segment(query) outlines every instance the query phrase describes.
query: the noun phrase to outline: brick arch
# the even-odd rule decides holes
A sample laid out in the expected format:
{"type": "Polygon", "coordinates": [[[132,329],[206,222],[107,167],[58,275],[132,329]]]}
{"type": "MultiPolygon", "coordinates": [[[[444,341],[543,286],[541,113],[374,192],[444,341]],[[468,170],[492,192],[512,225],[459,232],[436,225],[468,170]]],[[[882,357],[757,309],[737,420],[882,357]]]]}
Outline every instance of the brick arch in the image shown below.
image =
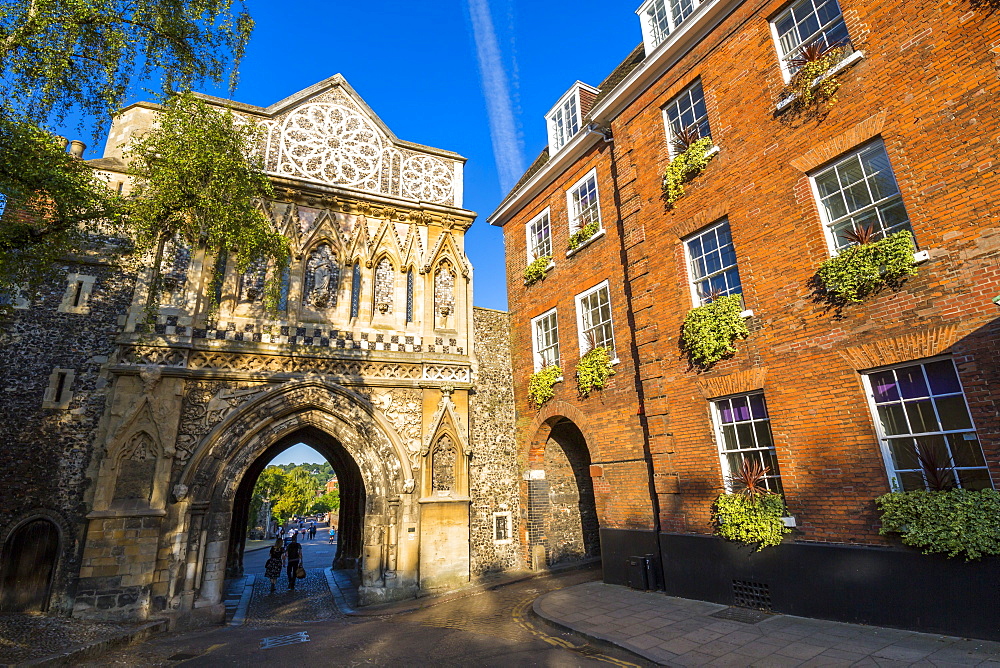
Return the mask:
{"type": "Polygon", "coordinates": [[[587,416],[577,407],[566,402],[555,400],[549,400],[539,411],[525,432],[527,437],[521,453],[529,464],[533,462],[533,457],[540,456],[553,425],[561,419],[568,419],[578,428],[583,435],[588,447],[591,451],[592,458],[596,458],[596,439],[592,433],[587,416]]]}

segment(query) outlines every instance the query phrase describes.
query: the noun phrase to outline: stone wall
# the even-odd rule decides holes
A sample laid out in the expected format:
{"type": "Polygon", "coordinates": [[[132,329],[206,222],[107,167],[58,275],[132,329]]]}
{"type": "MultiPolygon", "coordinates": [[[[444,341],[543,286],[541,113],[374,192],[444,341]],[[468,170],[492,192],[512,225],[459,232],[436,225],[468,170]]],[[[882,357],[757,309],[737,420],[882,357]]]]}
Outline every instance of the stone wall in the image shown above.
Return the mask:
{"type": "Polygon", "coordinates": [[[13,529],[31,517],[45,517],[56,523],[61,533],[60,555],[50,599],[50,612],[61,613],[70,610],[85,528],[85,492],[88,486],[86,473],[92,457],[91,443],[104,410],[109,378],[106,367],[114,352],[120,314],[126,313],[135,278],[128,264],[118,265],[107,261],[119,257],[113,248],[102,259],[78,258],[76,262],[57,265],[52,278],[30,297],[27,309],[14,309],[0,328],[0,385],[4,390],[0,411],[0,485],[4,490],[4,503],[0,508],[0,544],[6,541],[13,529]],[[54,396],[54,370],[65,369],[63,397],[54,396]],[[79,283],[89,284],[89,295],[75,296],[79,283]]]}
{"type": "Polygon", "coordinates": [[[514,435],[513,385],[510,362],[509,316],[506,312],[474,308],[475,355],[478,361],[470,402],[471,439],[474,453],[470,463],[470,492],[473,499],[471,510],[471,569],[473,577],[493,571],[516,570],[522,567],[517,529],[520,519],[520,507],[518,482],[520,469],[514,435]],[[503,542],[495,540],[495,513],[511,513],[509,541],[503,542]]]}

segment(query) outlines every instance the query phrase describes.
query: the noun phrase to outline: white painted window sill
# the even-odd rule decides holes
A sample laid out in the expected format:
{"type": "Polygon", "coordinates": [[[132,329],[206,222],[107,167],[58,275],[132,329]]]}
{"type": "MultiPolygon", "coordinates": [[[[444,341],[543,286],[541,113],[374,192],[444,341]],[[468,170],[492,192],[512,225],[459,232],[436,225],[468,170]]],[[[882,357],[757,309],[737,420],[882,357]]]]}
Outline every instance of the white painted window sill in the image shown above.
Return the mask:
{"type": "Polygon", "coordinates": [[[929,251],[925,250],[914,252],[913,259],[914,264],[922,264],[930,259],[929,251]]]}
{"type": "Polygon", "coordinates": [[[721,149],[718,145],[714,145],[705,152],[705,157],[711,157],[719,153],[721,149]]]}
{"type": "Polygon", "coordinates": [[[576,249],[567,250],[566,255],[567,258],[572,256],[588,246],[605,235],[605,230],[602,226],[595,234],[575,248],[576,249]]]}
{"type": "Polygon", "coordinates": [[[620,363],[620,359],[616,357],[616,358],[610,361],[611,365],[614,366],[619,364],[620,363]]]}
{"type": "MultiPolygon", "coordinates": [[[[544,272],[547,273],[553,269],[554,269],[556,265],[555,265],[554,261],[550,261],[548,265],[544,268],[544,272]]],[[[524,283],[525,287],[534,283],[530,283],[526,280],[525,279],[524,283]]]]}
{"type": "MultiPolygon", "coordinates": [[[[842,71],[856,62],[864,58],[864,51],[854,51],[825,73],[813,80],[811,87],[814,88],[825,79],[842,71]]],[[[795,94],[779,101],[776,106],[776,112],[779,113],[783,111],[791,105],[797,97],[795,94]]]]}
{"type": "Polygon", "coordinates": [[[788,528],[794,528],[797,526],[796,522],[796,518],[793,516],[785,516],[780,518],[784,526],[788,528]]]}
{"type": "Polygon", "coordinates": [[[745,309],[739,313],[739,317],[746,319],[748,319],[754,316],[754,311],[750,309],[745,309]]]}

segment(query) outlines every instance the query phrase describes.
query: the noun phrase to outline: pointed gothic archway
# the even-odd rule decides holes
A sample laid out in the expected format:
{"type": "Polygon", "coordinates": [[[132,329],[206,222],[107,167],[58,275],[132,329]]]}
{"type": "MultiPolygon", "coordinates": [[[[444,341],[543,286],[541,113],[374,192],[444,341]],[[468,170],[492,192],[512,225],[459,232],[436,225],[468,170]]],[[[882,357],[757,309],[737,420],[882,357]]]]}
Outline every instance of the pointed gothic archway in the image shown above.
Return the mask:
{"type": "Polygon", "coordinates": [[[398,435],[364,396],[318,377],[288,382],[243,405],[214,428],[191,457],[175,488],[171,520],[179,531],[174,544],[173,608],[217,605],[221,598],[222,584],[229,560],[239,558],[239,551],[231,537],[242,483],[251,485],[271,457],[293,441],[305,440],[353,479],[358,492],[351,495],[357,509],[344,544],[345,563],[356,560],[362,577],[361,600],[363,604],[412,596],[418,585],[416,543],[399,541],[400,534],[415,524],[418,514],[413,497],[414,482],[409,461],[398,435]]]}

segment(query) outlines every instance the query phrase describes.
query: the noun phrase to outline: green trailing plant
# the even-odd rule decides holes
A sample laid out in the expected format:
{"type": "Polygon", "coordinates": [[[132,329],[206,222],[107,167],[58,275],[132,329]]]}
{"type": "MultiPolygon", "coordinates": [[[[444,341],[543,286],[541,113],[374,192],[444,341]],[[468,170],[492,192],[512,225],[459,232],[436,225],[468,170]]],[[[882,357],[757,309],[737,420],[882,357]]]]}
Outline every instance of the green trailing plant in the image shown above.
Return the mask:
{"type": "Polygon", "coordinates": [[[984,555],[1000,555],[1000,493],[992,489],[977,490],[961,489],[950,489],[941,491],[893,491],[874,500],[881,513],[881,534],[899,533],[904,544],[921,549],[925,553],[945,553],[949,557],[963,555],[967,561],[977,559],[984,555]]]}
{"type": "Polygon", "coordinates": [[[536,408],[540,408],[543,404],[554,396],[554,392],[553,388],[556,382],[561,379],[562,375],[561,368],[557,365],[549,365],[534,373],[530,378],[528,396],[536,408]]]}
{"type": "Polygon", "coordinates": [[[885,285],[896,286],[904,279],[917,274],[913,259],[915,248],[911,233],[906,229],[874,242],[870,227],[845,235],[856,243],[841,250],[837,255],[826,260],[817,271],[816,280],[834,303],[859,303],[885,285]]]}
{"type": "Polygon", "coordinates": [[[766,478],[770,469],[759,462],[744,458],[738,468],[730,477],[730,484],[736,493],[724,493],[717,498],[712,509],[717,535],[729,540],[750,544],[757,544],[757,552],[766,547],[779,544],[790,529],[783,524],[782,517],[788,513],[781,495],[772,493],[767,487],[766,478]]]}
{"type": "MultiPolygon", "coordinates": [[[[663,178],[662,187],[667,205],[672,206],[685,192],[684,184],[692,179],[703,171],[714,155],[707,152],[713,147],[712,138],[704,137],[695,140],[688,145],[671,160],[666,169],[663,178]]],[[[675,133],[674,145],[679,147],[684,144],[685,139],[679,133],[675,133]]]]}
{"type": "Polygon", "coordinates": [[[830,106],[836,103],[836,95],[841,85],[837,76],[831,73],[832,69],[841,62],[847,54],[847,47],[841,44],[829,45],[823,40],[818,40],[802,48],[796,57],[789,60],[789,65],[797,70],[781,93],[780,100],[790,99],[787,109],[793,113],[823,106],[830,106]]]}
{"type": "Polygon", "coordinates": [[[576,369],[577,383],[579,394],[584,397],[588,396],[593,391],[603,389],[609,377],[616,374],[611,360],[610,351],[607,346],[591,346],[587,353],[582,356],[577,365],[576,369]]]}
{"type": "Polygon", "coordinates": [[[552,259],[552,255],[546,255],[534,259],[526,268],[523,275],[525,284],[531,285],[540,280],[545,278],[548,266],[552,259]]]}
{"type": "Polygon", "coordinates": [[[738,339],[745,338],[750,334],[745,321],[739,314],[743,311],[741,294],[717,296],[711,302],[691,310],[687,315],[682,326],[681,339],[681,347],[688,355],[692,363],[704,367],[708,367],[727,356],[734,354],[737,349],[733,343],[738,339]]]}
{"type": "Polygon", "coordinates": [[[579,247],[597,233],[600,228],[600,222],[595,220],[588,223],[571,235],[569,242],[569,250],[574,250],[579,247]]]}

